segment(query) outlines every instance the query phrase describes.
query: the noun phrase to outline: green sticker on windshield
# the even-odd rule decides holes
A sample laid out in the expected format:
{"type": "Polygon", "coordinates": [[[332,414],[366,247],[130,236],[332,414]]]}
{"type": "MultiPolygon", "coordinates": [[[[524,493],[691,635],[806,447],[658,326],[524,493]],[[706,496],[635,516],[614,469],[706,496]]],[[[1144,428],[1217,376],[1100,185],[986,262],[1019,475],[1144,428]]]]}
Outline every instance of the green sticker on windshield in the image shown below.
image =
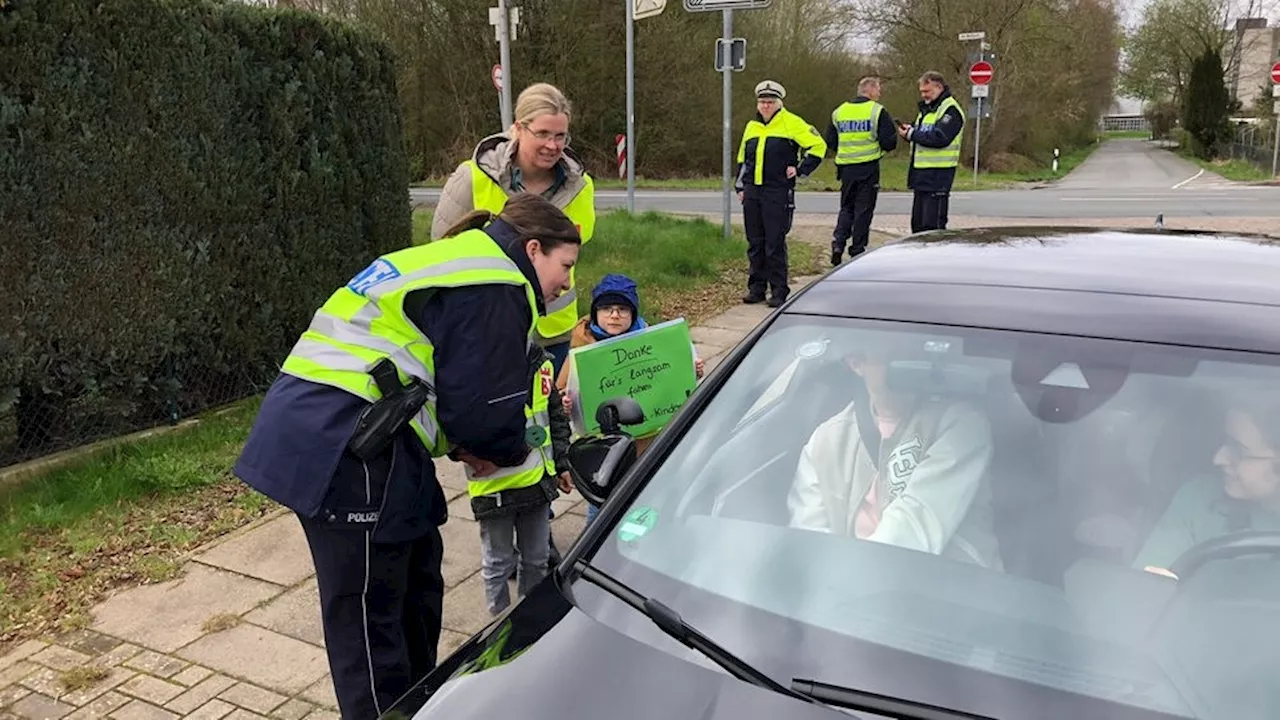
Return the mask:
{"type": "Polygon", "coordinates": [[[619,528],[618,535],[619,539],[624,542],[631,542],[642,537],[653,528],[657,520],[657,511],[647,507],[639,507],[634,509],[627,515],[619,528]]]}

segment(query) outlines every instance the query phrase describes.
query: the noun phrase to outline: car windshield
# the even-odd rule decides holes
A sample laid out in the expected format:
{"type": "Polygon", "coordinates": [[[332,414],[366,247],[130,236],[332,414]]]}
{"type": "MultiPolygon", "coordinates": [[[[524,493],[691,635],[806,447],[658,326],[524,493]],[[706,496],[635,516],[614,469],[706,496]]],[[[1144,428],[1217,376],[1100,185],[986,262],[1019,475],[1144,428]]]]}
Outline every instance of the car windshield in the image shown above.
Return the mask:
{"type": "MultiPolygon", "coordinates": [[[[1280,367],[1272,356],[1084,338],[783,315],[757,340],[689,426],[645,469],[645,486],[621,514],[589,561],[643,593],[663,599],[689,622],[783,683],[801,677],[1002,717],[1150,717],[1231,718],[1274,717],[1280,705],[1280,552],[1280,467],[1280,367]]],[[[625,609],[591,597],[585,611],[626,630],[625,609]]]]}

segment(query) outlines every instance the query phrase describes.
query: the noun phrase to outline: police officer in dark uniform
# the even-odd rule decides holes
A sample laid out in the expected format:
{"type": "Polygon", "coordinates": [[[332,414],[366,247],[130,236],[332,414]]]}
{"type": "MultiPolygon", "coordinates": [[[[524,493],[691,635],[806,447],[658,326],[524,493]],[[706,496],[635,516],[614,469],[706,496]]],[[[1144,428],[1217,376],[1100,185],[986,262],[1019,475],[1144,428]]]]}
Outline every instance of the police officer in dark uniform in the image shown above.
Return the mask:
{"type": "Polygon", "coordinates": [[[755,87],[758,114],[746,126],[737,156],[739,166],[735,185],[743,206],[749,264],[748,291],[742,301],[751,304],[764,302],[766,289],[771,290],[768,307],[779,307],[789,294],[786,236],[790,229],[794,210],[794,190],[796,178],[806,177],[816,169],[825,155],[827,146],[820,133],[806,121],[783,107],[785,89],[778,83],[767,79],[755,87]]]}
{"type": "Polygon", "coordinates": [[[918,85],[921,97],[917,119],[914,126],[904,123],[899,126],[899,134],[911,144],[912,153],[908,176],[908,185],[914,192],[912,218],[912,232],[947,228],[949,197],[959,162],[965,116],[961,105],[952,95],[941,74],[930,70],[920,77],[918,85]]]}
{"type": "Polygon", "coordinates": [[[858,94],[853,100],[842,104],[834,110],[824,138],[829,146],[835,148],[836,177],[841,183],[840,210],[832,241],[831,265],[840,265],[846,243],[850,243],[848,255],[852,259],[866,250],[880,185],[880,157],[896,148],[898,138],[896,125],[888,110],[880,104],[881,86],[879,78],[866,76],[858,83],[858,94]]]}
{"type": "Polygon", "coordinates": [[[341,716],[349,720],[375,719],[435,666],[444,592],[440,527],[447,519],[447,507],[432,459],[446,455],[484,469],[517,466],[528,456],[525,407],[530,389],[527,356],[534,324],[550,300],[569,289],[569,270],[576,261],[580,238],[574,224],[549,201],[529,193],[511,199],[496,219],[489,211],[473,211],[441,240],[384,255],[328,298],[295,345],[265,398],[234,471],[241,480],[298,514],[315,564],[327,654],[341,716]]]}

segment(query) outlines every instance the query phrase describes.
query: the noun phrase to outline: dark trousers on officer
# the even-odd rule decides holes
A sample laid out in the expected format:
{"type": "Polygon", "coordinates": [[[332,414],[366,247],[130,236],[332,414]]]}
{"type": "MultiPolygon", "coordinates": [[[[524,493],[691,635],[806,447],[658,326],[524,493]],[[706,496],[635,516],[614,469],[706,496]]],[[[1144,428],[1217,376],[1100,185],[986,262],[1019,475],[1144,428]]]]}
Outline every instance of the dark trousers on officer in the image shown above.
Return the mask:
{"type": "Polygon", "coordinates": [[[381,542],[375,538],[375,524],[367,508],[381,508],[393,455],[388,453],[366,465],[349,454],[344,455],[321,513],[315,518],[300,517],[316,569],[326,650],[341,716],[345,720],[372,720],[388,710],[401,696],[435,667],[443,610],[444,583],[441,570],[443,550],[439,528],[430,522],[415,530],[415,539],[381,542]]]}
{"type": "Polygon", "coordinates": [[[911,229],[912,233],[947,228],[950,191],[917,191],[914,194],[912,213],[912,224],[911,229]]]}
{"type": "Polygon", "coordinates": [[[775,299],[782,300],[789,295],[788,274],[788,256],[786,237],[791,227],[794,210],[794,190],[786,187],[777,188],[749,185],[744,188],[743,206],[745,231],[747,236],[749,268],[748,295],[757,299],[763,299],[768,288],[775,299]]]}
{"type": "Polygon", "coordinates": [[[840,209],[833,237],[832,249],[835,254],[843,253],[847,242],[850,247],[850,257],[855,256],[865,251],[869,242],[871,227],[880,186],[880,169],[878,161],[838,166],[841,184],[840,209]]]}

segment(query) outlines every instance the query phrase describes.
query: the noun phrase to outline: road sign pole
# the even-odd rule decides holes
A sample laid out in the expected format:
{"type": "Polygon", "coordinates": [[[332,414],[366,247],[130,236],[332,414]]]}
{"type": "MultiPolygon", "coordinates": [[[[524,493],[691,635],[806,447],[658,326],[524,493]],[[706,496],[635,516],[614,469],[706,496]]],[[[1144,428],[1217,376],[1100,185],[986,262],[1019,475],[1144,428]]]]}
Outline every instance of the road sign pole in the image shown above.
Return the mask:
{"type": "Polygon", "coordinates": [[[500,63],[502,68],[501,109],[501,120],[503,127],[503,132],[509,132],[514,123],[511,92],[512,76],[510,60],[510,18],[507,0],[498,0],[498,29],[500,49],[500,63]]]}
{"type": "MultiPolygon", "coordinates": [[[[732,115],[731,111],[732,95],[732,71],[731,64],[726,57],[722,71],[722,103],[723,107],[722,130],[722,172],[723,194],[723,236],[726,240],[732,236],[731,220],[731,200],[733,195],[731,155],[731,131],[732,115]]],[[[729,47],[732,41],[732,9],[724,9],[722,13],[722,34],[725,48],[729,47]]]]}
{"type": "Polygon", "coordinates": [[[1280,113],[1276,113],[1273,119],[1276,126],[1275,131],[1275,135],[1273,145],[1273,159],[1271,172],[1273,178],[1277,176],[1278,162],[1280,159],[1280,113]]]}
{"type": "Polygon", "coordinates": [[[627,76],[626,99],[627,126],[626,130],[627,138],[626,144],[627,190],[627,210],[631,213],[635,213],[635,178],[634,174],[635,160],[634,117],[635,110],[634,105],[635,100],[634,93],[635,78],[634,57],[634,10],[635,0],[626,0],[626,72],[627,76]]]}

